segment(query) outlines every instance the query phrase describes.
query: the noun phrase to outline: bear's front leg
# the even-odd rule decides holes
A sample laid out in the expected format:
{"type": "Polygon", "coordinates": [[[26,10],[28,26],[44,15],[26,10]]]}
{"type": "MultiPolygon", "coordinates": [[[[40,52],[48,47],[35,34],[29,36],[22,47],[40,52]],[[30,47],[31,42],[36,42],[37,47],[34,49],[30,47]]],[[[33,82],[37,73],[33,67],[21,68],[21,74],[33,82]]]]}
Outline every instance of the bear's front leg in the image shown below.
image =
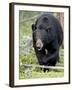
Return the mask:
{"type": "Polygon", "coordinates": [[[53,54],[52,52],[48,52],[48,54],[46,54],[43,58],[43,63],[46,65],[51,66],[55,66],[55,65],[59,58],[59,50],[54,50],[53,54]]]}
{"type": "Polygon", "coordinates": [[[58,43],[58,40],[56,38],[53,42],[52,40],[52,43],[51,43],[46,46],[50,46],[47,48],[48,52],[44,57],[43,59],[45,60],[43,60],[45,64],[51,66],[55,66],[57,61],[59,61],[59,47],[60,47],[58,43]]]}
{"type": "Polygon", "coordinates": [[[44,62],[44,58],[46,54],[45,55],[45,50],[40,50],[42,51],[35,50],[37,58],[38,58],[38,61],[40,65],[44,65],[43,60],[44,62]]]}

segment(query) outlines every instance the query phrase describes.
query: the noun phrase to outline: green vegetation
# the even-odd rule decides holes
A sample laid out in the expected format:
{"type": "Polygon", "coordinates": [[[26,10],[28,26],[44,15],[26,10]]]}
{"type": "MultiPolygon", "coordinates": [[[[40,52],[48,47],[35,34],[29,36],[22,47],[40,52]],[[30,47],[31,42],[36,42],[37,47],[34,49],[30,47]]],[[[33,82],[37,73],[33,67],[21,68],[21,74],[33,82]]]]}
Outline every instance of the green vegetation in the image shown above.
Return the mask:
{"type": "MultiPolygon", "coordinates": [[[[19,60],[20,64],[38,64],[38,61],[35,54],[33,46],[31,45],[32,44],[28,45],[26,43],[30,44],[28,42],[31,40],[27,41],[25,40],[29,38],[28,37],[32,38],[32,32],[31,27],[32,23],[37,19],[32,17],[34,17],[39,15],[39,17],[42,13],[43,15],[43,12],[34,12],[30,11],[32,12],[26,11],[20,11],[19,20],[20,20],[19,25],[19,33],[20,31],[19,35],[20,33],[19,38],[19,52],[20,50],[19,56],[19,60]],[[29,18],[33,18],[29,20],[28,21],[29,18]]],[[[30,74],[25,72],[28,68],[23,66],[19,66],[19,79],[24,79],[39,78],[48,78],[59,77],[63,77],[64,75],[64,70],[50,70],[49,72],[45,72],[45,73],[38,67],[31,67],[29,68],[30,72],[30,74]]],[[[64,66],[64,49],[61,48],[60,51],[60,58],[59,62],[57,62],[56,66],[64,66]]],[[[55,15],[57,14],[52,13],[55,15]]],[[[59,16],[59,13],[58,14],[59,16]]]]}
{"type": "Polygon", "coordinates": [[[52,71],[44,73],[45,72],[34,72],[34,71],[29,75],[27,75],[23,73],[20,73],[20,79],[28,79],[41,78],[52,78],[57,77],[55,78],[59,77],[63,77],[64,76],[64,72],[62,71],[57,72],[59,71],[52,71]]]}

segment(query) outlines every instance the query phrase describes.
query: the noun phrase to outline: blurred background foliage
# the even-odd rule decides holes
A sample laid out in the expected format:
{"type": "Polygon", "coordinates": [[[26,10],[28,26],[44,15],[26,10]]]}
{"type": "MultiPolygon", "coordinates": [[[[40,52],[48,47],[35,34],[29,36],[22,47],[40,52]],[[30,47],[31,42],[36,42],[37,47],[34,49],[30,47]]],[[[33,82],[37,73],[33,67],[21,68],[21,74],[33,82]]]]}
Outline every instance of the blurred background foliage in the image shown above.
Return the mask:
{"type": "MultiPolygon", "coordinates": [[[[35,54],[33,46],[32,37],[32,31],[31,26],[34,22],[35,24],[36,19],[43,14],[48,14],[48,12],[29,11],[24,11],[20,10],[19,13],[19,63],[20,61],[19,74],[20,72],[19,77],[20,79],[35,78],[39,78],[44,77],[42,78],[49,77],[62,77],[64,75],[64,71],[62,70],[57,71],[45,72],[47,73],[41,72],[41,69],[37,67],[33,67],[29,68],[31,71],[30,75],[29,75],[26,73],[25,72],[27,68],[28,67],[21,66],[21,64],[38,64],[38,61],[35,54]]],[[[49,14],[51,14],[55,16],[60,22],[62,26],[63,29],[64,27],[64,13],[57,13],[49,12],[49,14]]],[[[57,63],[57,66],[64,66],[64,51],[62,47],[60,50],[60,62],[57,63]]]]}

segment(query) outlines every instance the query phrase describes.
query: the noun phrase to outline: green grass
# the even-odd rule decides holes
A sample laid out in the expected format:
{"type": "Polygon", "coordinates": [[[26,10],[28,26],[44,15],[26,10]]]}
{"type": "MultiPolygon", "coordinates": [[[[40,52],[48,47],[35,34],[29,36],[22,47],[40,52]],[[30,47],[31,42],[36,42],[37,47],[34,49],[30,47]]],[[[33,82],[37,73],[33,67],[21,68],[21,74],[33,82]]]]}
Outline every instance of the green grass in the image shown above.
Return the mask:
{"type": "Polygon", "coordinates": [[[29,75],[23,74],[25,73],[20,73],[20,79],[28,79],[41,78],[53,78],[57,77],[55,78],[59,77],[63,77],[64,75],[64,71],[52,71],[54,70],[47,72],[46,73],[42,72],[34,72],[34,71],[29,75]]]}

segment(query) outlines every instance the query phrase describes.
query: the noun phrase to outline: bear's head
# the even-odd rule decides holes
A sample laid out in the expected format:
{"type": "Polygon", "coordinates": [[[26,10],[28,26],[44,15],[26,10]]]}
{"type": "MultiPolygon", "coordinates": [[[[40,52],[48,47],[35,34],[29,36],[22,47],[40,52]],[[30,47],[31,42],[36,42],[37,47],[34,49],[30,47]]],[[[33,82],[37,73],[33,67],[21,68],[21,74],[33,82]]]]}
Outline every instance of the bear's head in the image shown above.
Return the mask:
{"type": "Polygon", "coordinates": [[[51,41],[52,43],[52,39],[53,40],[55,36],[54,35],[55,32],[52,28],[51,22],[49,21],[47,17],[40,17],[42,18],[38,18],[35,24],[32,24],[32,29],[33,37],[33,41],[38,51],[39,50],[40,51],[41,50],[47,46],[51,41]]]}

